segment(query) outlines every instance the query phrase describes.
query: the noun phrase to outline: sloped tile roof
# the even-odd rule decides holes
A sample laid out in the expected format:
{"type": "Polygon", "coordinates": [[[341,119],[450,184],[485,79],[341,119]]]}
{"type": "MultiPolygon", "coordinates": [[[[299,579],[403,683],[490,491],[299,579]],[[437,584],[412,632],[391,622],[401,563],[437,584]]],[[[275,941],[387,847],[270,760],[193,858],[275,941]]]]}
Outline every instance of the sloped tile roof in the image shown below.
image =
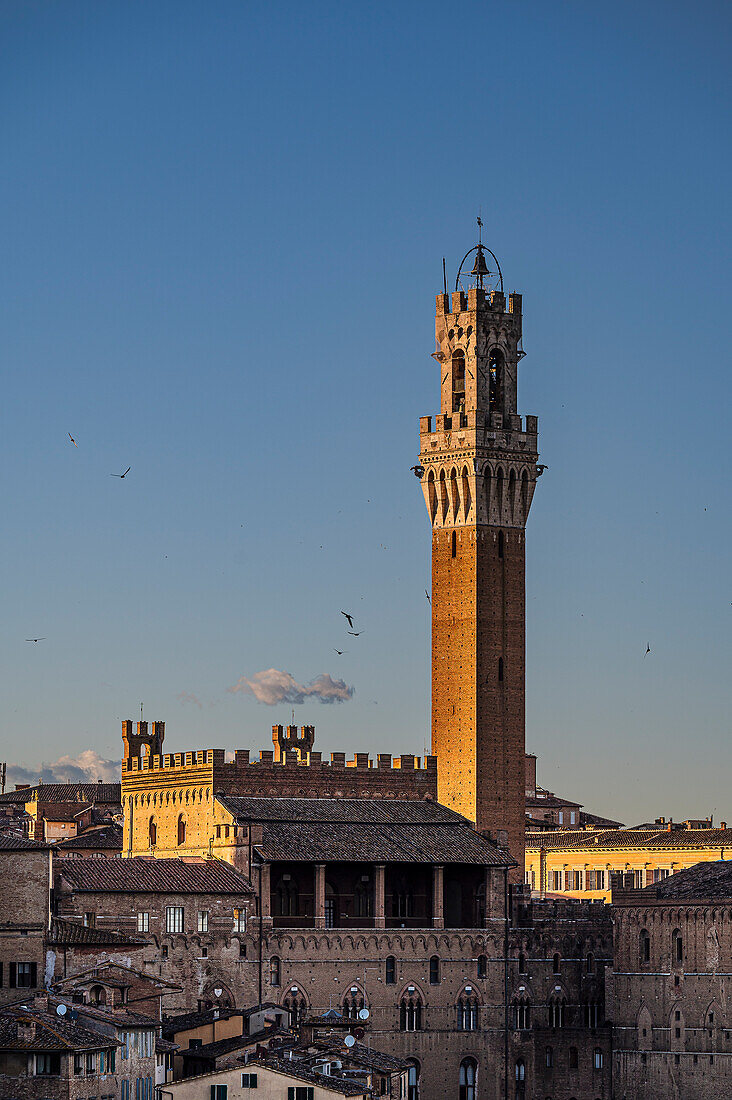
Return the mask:
{"type": "Polygon", "coordinates": [[[181,859],[147,859],[137,857],[125,859],[62,860],[57,872],[78,892],[133,893],[225,894],[238,895],[252,893],[252,888],[248,879],[227,862],[215,859],[192,862],[181,859]]]}
{"type": "Polygon", "coordinates": [[[659,899],[718,899],[732,900],[732,859],[703,862],[677,872],[661,882],[647,887],[641,893],[646,893],[659,899]]]}
{"type": "Polygon", "coordinates": [[[91,802],[121,803],[121,783],[42,783],[18,790],[6,792],[0,795],[0,805],[10,803],[25,803],[34,800],[37,794],[42,802],[86,801],[91,802]]]}
{"type": "Polygon", "coordinates": [[[144,946],[148,942],[144,939],[138,939],[125,934],[94,927],[86,927],[79,922],[56,917],[52,917],[49,935],[49,943],[58,946],[99,946],[103,945],[112,946],[144,946]]]}
{"type": "Polygon", "coordinates": [[[427,825],[343,823],[329,824],[327,829],[315,832],[310,823],[268,823],[263,826],[262,854],[266,860],[307,861],[442,863],[476,864],[487,866],[513,866],[512,858],[468,825],[427,825]]]}
{"type": "Polygon", "coordinates": [[[282,799],[218,796],[218,800],[239,823],[262,823],[263,839],[258,848],[266,860],[372,862],[467,863],[491,866],[513,866],[511,857],[478,832],[466,818],[435,802],[414,800],[350,799],[282,799]]]}
{"type": "Polygon", "coordinates": [[[70,1051],[106,1049],[120,1045],[115,1038],[91,1030],[65,1017],[38,1009],[32,1005],[18,1004],[4,1007],[0,1012],[0,1050],[70,1051]],[[28,1022],[36,1024],[36,1037],[18,1038],[18,1023],[28,1022]]]}
{"type": "Polygon", "coordinates": [[[420,824],[434,823],[465,824],[467,819],[450,809],[430,800],[307,798],[273,798],[218,795],[217,800],[224,806],[241,822],[282,822],[333,823],[391,823],[420,824]]]}
{"type": "Polygon", "coordinates": [[[528,833],[526,839],[526,849],[565,850],[590,850],[623,848],[654,849],[664,849],[668,848],[685,849],[703,848],[710,849],[732,848],[732,829],[672,830],[654,828],[646,830],[572,830],[536,834],[528,833]]]}
{"type": "Polygon", "coordinates": [[[115,823],[92,829],[88,829],[76,836],[59,841],[54,847],[58,850],[72,849],[77,850],[92,850],[97,849],[122,850],[123,831],[122,826],[115,823]]]}
{"type": "Polygon", "coordinates": [[[31,841],[21,837],[8,835],[0,835],[0,850],[40,850],[49,848],[49,845],[44,842],[31,841]]]}

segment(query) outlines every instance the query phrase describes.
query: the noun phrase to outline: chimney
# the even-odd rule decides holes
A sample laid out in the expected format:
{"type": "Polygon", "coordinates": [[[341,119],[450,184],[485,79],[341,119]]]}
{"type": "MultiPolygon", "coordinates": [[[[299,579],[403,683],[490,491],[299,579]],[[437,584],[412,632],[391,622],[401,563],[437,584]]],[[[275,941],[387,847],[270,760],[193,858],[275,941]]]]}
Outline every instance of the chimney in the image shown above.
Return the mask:
{"type": "Polygon", "coordinates": [[[720,827],[723,831],[727,829],[727,825],[726,821],[721,821],[720,823],[720,827]]]}

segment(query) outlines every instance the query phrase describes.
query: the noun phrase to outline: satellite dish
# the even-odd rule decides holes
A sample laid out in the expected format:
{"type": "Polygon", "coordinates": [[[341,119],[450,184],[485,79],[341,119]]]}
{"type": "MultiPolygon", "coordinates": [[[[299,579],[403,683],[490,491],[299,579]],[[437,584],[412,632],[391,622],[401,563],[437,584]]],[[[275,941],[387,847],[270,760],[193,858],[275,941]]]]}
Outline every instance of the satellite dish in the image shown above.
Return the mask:
{"type": "Polygon", "coordinates": [[[353,1035],[349,1034],[345,1036],[344,1042],[347,1047],[350,1048],[354,1046],[356,1042],[356,1040],[353,1035]]]}
{"type": "Polygon", "coordinates": [[[57,1015],[62,1016],[66,1015],[67,1011],[67,1006],[61,1003],[57,1006],[56,1011],[57,1015]]]}
{"type": "Polygon", "coordinates": [[[359,1011],[358,1015],[361,1020],[365,1020],[369,1018],[370,1014],[369,1010],[367,1008],[363,1008],[359,1011]]]}

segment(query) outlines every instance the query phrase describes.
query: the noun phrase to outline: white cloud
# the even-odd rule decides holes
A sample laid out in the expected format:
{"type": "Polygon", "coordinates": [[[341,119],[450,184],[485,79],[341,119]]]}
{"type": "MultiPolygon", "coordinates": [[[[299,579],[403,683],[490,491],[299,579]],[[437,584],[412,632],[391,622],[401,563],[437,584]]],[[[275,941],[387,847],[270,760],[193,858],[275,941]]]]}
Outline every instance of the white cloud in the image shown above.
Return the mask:
{"type": "Polygon", "coordinates": [[[176,699],[183,704],[191,704],[196,706],[200,709],[202,709],[203,705],[199,699],[194,693],[184,692],[177,693],[176,699]]]}
{"type": "Polygon", "coordinates": [[[283,703],[298,705],[308,701],[312,701],[329,704],[346,702],[353,697],[355,689],[339,679],[335,680],[328,674],[322,674],[307,684],[301,684],[288,672],[271,668],[257,673],[250,679],[242,676],[235,685],[228,688],[229,692],[236,693],[240,692],[253,695],[259,703],[271,706],[283,703]]]}
{"type": "Polygon", "coordinates": [[[93,782],[99,780],[106,782],[117,782],[120,778],[121,761],[104,759],[96,750],[88,749],[75,756],[65,755],[50,763],[44,763],[37,769],[28,768],[19,764],[8,764],[8,789],[12,789],[14,783],[36,783],[41,779],[45,782],[58,783],[93,782]]]}

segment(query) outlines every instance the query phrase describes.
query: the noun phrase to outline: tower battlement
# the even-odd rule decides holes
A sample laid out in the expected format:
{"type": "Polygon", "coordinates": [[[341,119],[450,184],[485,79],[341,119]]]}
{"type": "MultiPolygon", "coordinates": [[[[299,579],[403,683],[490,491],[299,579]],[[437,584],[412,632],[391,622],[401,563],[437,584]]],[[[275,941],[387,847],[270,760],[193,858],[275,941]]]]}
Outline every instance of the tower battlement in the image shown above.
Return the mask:
{"type": "MultiPolygon", "coordinates": [[[[149,753],[144,729],[138,755],[126,756],[122,763],[122,792],[153,792],[157,786],[168,790],[196,786],[231,795],[302,797],[437,798],[437,761],[435,756],[420,757],[410,754],[379,753],[374,760],[368,752],[355,752],[351,758],[344,752],[332,752],[328,760],[314,748],[315,726],[272,726],[273,750],[261,750],[254,758],[248,749],[236,749],[232,760],[227,760],[225,749],[203,748],[167,754],[149,753]]],[[[127,749],[132,722],[123,722],[122,729],[127,749]]]]}
{"type": "Polygon", "coordinates": [[[375,762],[368,753],[357,753],[350,759],[343,752],[331,752],[329,760],[323,760],[321,752],[313,751],[302,757],[294,750],[290,750],[278,758],[273,750],[260,750],[258,758],[252,760],[250,750],[236,749],[233,761],[226,761],[226,752],[222,749],[200,749],[185,752],[151,756],[135,757],[122,761],[122,775],[127,776],[135,774],[178,771],[182,774],[191,769],[211,767],[236,770],[268,768],[274,770],[295,767],[299,769],[343,769],[350,768],[368,771],[421,772],[427,775],[437,771],[437,759],[433,756],[425,756],[423,767],[421,758],[411,754],[404,754],[395,757],[390,754],[377,754],[375,762]]]}

